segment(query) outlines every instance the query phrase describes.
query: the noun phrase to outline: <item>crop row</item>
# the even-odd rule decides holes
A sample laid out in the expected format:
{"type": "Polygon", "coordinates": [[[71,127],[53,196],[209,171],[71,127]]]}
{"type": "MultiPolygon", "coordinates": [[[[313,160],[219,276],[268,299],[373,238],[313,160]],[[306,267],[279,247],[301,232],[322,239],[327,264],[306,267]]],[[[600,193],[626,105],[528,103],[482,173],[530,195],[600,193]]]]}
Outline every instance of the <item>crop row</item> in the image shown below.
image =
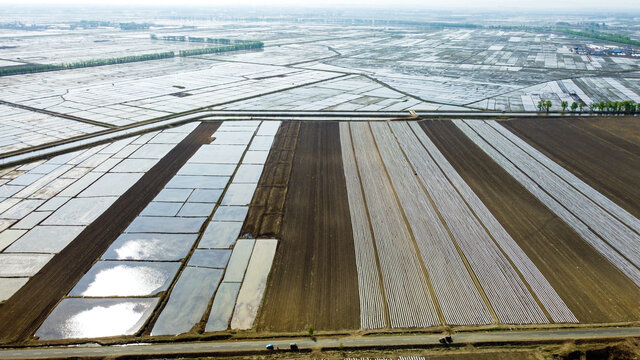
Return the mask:
{"type": "MultiPolygon", "coordinates": [[[[410,227],[442,311],[446,323],[456,325],[487,324],[492,322],[492,316],[469,273],[444,225],[440,220],[437,213],[404,156],[402,151],[388,125],[383,123],[372,123],[371,127],[383,161],[395,190],[410,227]]],[[[400,137],[400,143],[404,145],[408,142],[400,137]]],[[[416,149],[424,155],[424,149],[416,149]]],[[[400,136],[404,134],[395,133],[400,136]]]]}
{"type": "Polygon", "coordinates": [[[575,317],[536,267],[453,168],[417,124],[395,123],[341,123],[341,138],[344,166],[356,252],[361,301],[361,321],[364,328],[381,326],[381,308],[372,305],[381,295],[386,297],[391,327],[424,326],[425,322],[406,321],[407,317],[420,312],[433,324],[437,323],[437,310],[446,324],[455,325],[489,324],[496,320],[503,323],[545,323],[549,321],[538,301],[543,305],[554,322],[577,322],[575,317]],[[378,259],[383,289],[377,283],[376,255],[378,259]],[[414,309],[406,301],[418,298],[422,304],[414,309]]]}
{"type": "Polygon", "coordinates": [[[426,327],[441,324],[419,259],[416,253],[410,232],[407,228],[400,208],[378,153],[376,145],[367,123],[355,123],[350,126],[355,154],[374,239],[376,245],[389,313],[391,327],[426,327]]]}
{"type": "Polygon", "coordinates": [[[343,162],[353,234],[358,280],[361,317],[361,327],[367,329],[382,328],[386,326],[383,297],[377,266],[374,241],[372,235],[366,207],[354,155],[348,123],[341,123],[340,136],[343,162]]]}
{"type": "Polygon", "coordinates": [[[540,271],[488,209],[423,131],[417,123],[411,123],[410,126],[439,167],[470,207],[498,245],[518,270],[555,322],[577,322],[576,318],[559,296],[540,271]]]}
{"type": "Polygon", "coordinates": [[[638,285],[640,285],[640,249],[637,245],[640,240],[638,233],[638,220],[577,178],[566,171],[495,122],[469,121],[455,121],[456,125],[475,143],[551,210],[566,222],[583,238],[638,285]]]}
{"type": "Polygon", "coordinates": [[[469,207],[427,152],[406,123],[398,123],[393,125],[397,131],[399,142],[409,160],[441,215],[444,222],[448,227],[466,259],[493,308],[500,322],[509,323],[543,323],[548,321],[545,316],[515,270],[469,207]]]}

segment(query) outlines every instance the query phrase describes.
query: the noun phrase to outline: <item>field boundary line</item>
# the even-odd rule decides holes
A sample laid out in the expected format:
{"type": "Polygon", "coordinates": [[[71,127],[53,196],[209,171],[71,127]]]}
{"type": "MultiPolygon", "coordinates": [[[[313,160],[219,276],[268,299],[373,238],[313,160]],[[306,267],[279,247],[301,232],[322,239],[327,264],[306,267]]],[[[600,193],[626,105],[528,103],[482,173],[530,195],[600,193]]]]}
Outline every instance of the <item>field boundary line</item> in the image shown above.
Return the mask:
{"type": "Polygon", "coordinates": [[[0,100],[0,105],[3,105],[20,109],[33,112],[45,114],[51,116],[84,123],[105,128],[112,129],[119,128],[114,125],[93,120],[86,119],[75,116],[52,111],[44,109],[40,109],[25,105],[9,102],[4,100],[0,100]]]}

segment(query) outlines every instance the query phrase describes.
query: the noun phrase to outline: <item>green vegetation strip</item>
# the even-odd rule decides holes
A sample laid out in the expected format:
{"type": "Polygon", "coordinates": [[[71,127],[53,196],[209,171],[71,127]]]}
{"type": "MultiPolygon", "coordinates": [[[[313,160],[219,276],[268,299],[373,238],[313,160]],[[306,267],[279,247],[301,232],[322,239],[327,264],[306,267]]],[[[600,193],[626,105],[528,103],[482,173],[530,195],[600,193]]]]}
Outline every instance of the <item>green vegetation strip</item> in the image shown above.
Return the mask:
{"type": "Polygon", "coordinates": [[[500,25],[496,26],[489,26],[485,28],[507,30],[523,31],[546,32],[559,33],[596,39],[612,42],[638,46],[640,46],[640,41],[634,40],[627,36],[622,34],[606,32],[600,32],[593,30],[577,30],[555,27],[536,27],[521,25],[523,26],[517,26],[500,25]]]}
{"type": "Polygon", "coordinates": [[[177,35],[170,35],[158,37],[157,35],[151,34],[150,36],[151,40],[177,41],[182,42],[195,42],[208,43],[223,44],[241,43],[246,41],[240,40],[232,41],[232,40],[224,38],[194,37],[181,35],[175,36],[177,35]]]}
{"type": "Polygon", "coordinates": [[[579,36],[597,39],[607,41],[626,44],[640,46],[640,41],[633,40],[628,36],[620,34],[614,33],[588,32],[582,31],[578,31],[567,29],[554,29],[553,32],[559,32],[579,36]]]}
{"type": "Polygon", "coordinates": [[[243,50],[254,49],[258,49],[263,48],[263,43],[259,41],[248,41],[246,42],[238,43],[231,45],[220,47],[209,47],[197,49],[181,50],[179,52],[179,56],[185,57],[186,56],[190,56],[206,54],[219,53],[231,51],[243,50]]]}
{"type": "MultiPolygon", "coordinates": [[[[62,70],[82,68],[107,65],[119,64],[168,58],[172,58],[177,55],[172,51],[166,52],[102,59],[93,59],[64,64],[32,64],[12,67],[0,68],[0,76],[4,76],[33,73],[62,70]]],[[[198,49],[180,50],[178,56],[182,57],[206,54],[219,53],[241,50],[256,49],[263,48],[263,43],[259,41],[235,41],[235,44],[217,47],[210,47],[198,49]]]]}

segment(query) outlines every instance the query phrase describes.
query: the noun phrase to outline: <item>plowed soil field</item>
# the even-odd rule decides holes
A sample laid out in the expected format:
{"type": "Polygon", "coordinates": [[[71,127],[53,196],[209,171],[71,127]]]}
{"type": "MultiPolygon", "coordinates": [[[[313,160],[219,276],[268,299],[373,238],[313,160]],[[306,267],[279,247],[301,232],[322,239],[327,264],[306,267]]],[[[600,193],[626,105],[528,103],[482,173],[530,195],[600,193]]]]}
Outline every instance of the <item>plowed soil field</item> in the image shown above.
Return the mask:
{"type": "Polygon", "coordinates": [[[604,119],[598,121],[566,120],[543,121],[523,119],[504,122],[500,123],[516,134],[521,138],[588,184],[635,216],[640,218],[640,188],[637,184],[640,180],[640,145],[603,130],[610,126],[619,134],[625,126],[629,129],[628,134],[632,134],[637,131],[637,125],[604,119]],[[599,128],[593,127],[597,124],[599,128]]]}
{"type": "MultiPolygon", "coordinates": [[[[359,329],[360,317],[356,267],[350,215],[342,162],[338,122],[325,122],[319,123],[305,122],[300,125],[284,209],[284,215],[278,237],[279,243],[262,307],[257,320],[258,330],[275,331],[287,331],[304,330],[310,327],[320,330],[359,329]]],[[[266,173],[277,170],[265,169],[266,173]]]]}
{"type": "Polygon", "coordinates": [[[632,144],[630,151],[640,151],[640,122],[637,117],[604,117],[602,118],[589,118],[584,120],[585,124],[589,125],[592,129],[599,130],[602,137],[606,134],[613,136],[614,141],[619,143],[619,139],[625,140],[625,144],[632,144]]]}
{"type": "Polygon", "coordinates": [[[582,239],[566,224],[549,210],[464,135],[453,123],[446,121],[423,121],[420,125],[463,178],[539,269],[579,320],[588,323],[633,321],[640,319],[640,289],[582,239]]]}
{"type": "Polygon", "coordinates": [[[277,133],[262,174],[250,205],[248,214],[243,226],[242,234],[249,234],[253,238],[266,237],[272,237],[279,233],[282,222],[285,201],[287,193],[287,189],[292,167],[293,159],[300,127],[300,122],[294,121],[288,121],[282,123],[277,133]]]}

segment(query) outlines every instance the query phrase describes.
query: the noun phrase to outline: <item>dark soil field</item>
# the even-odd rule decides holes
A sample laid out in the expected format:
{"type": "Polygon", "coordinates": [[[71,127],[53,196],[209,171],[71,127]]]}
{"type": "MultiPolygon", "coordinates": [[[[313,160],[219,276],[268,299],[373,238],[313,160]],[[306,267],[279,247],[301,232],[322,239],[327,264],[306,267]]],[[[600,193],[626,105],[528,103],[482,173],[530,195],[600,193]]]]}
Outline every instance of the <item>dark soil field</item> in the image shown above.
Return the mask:
{"type": "Polygon", "coordinates": [[[453,123],[446,121],[423,121],[420,125],[467,183],[535,264],[581,322],[592,323],[635,321],[640,320],[640,289],[589,245],[566,224],[548,209],[463,134],[453,123]]]}
{"type": "MultiPolygon", "coordinates": [[[[562,120],[546,121],[524,119],[508,121],[500,123],[534,147],[635,216],[640,218],[640,188],[638,184],[640,180],[640,142],[634,143],[605,131],[608,123],[619,132],[624,125],[619,122],[611,122],[607,119],[587,123],[580,120],[562,120]],[[594,128],[591,124],[598,124],[599,128],[594,128]]],[[[628,133],[632,134],[637,127],[630,124],[628,133]]]]}
{"type": "Polygon", "coordinates": [[[626,144],[631,144],[634,146],[628,150],[638,153],[640,146],[640,119],[637,117],[603,117],[601,118],[590,118],[584,119],[584,123],[595,130],[600,130],[600,136],[605,137],[601,134],[607,134],[612,136],[619,144],[618,139],[624,140],[626,144]]]}
{"type": "Polygon", "coordinates": [[[284,210],[284,216],[278,237],[279,243],[262,307],[258,315],[257,326],[259,331],[286,331],[303,330],[311,327],[320,330],[358,329],[360,324],[359,298],[354,248],[346,188],[342,163],[338,122],[303,122],[300,126],[284,210]]]}
{"type": "Polygon", "coordinates": [[[291,172],[296,144],[300,127],[300,122],[294,121],[289,121],[281,124],[276,136],[257,187],[251,202],[246,220],[243,226],[242,234],[250,234],[252,238],[267,237],[272,237],[279,233],[282,222],[284,204],[287,193],[287,188],[291,172]]]}
{"type": "Polygon", "coordinates": [[[82,232],[65,248],[34,276],[13,296],[0,306],[0,343],[10,343],[26,340],[33,334],[63,296],[64,297],[130,223],[160,191],[182,166],[202,145],[211,141],[211,135],[219,126],[221,122],[203,122],[181,142],[177,145],[109,208],[82,232]]]}

